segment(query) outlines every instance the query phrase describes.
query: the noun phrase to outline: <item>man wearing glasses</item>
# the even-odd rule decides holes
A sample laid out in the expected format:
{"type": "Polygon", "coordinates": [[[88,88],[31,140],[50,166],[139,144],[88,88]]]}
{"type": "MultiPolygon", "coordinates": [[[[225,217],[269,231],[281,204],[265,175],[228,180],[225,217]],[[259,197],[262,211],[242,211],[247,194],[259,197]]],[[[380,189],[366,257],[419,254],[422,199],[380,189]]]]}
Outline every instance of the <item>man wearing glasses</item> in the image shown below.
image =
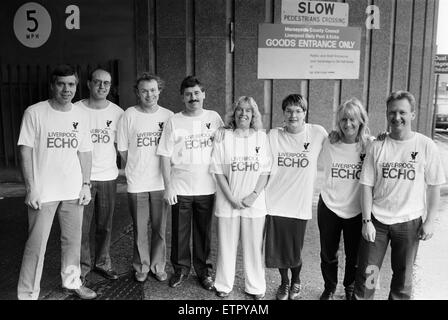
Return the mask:
{"type": "Polygon", "coordinates": [[[128,201],[133,223],[134,242],[133,265],[136,281],[144,282],[149,274],[159,281],[164,281],[168,278],[165,271],[166,261],[166,244],[165,237],[166,223],[169,207],[163,200],[164,186],[161,169],[160,158],[156,153],[157,148],[165,123],[173,113],[169,110],[158,105],[159,96],[163,89],[165,83],[157,76],[145,73],[136,80],[134,88],[139,101],[138,105],[130,107],[126,110],[120,122],[118,132],[118,149],[126,165],[125,170],[127,182],[128,201]],[[151,220],[151,245],[148,241],[148,224],[151,220]]]}
{"type": "Polygon", "coordinates": [[[116,186],[116,179],[118,175],[118,170],[116,162],[116,135],[118,122],[124,111],[118,106],[107,99],[111,85],[111,74],[107,71],[99,68],[92,71],[89,75],[87,85],[90,93],[89,98],[77,102],[76,104],[86,110],[89,115],[89,126],[90,134],[93,145],[92,168],[90,182],[92,201],[84,208],[82,230],[81,263],[81,279],[84,283],[87,275],[92,269],[107,279],[114,280],[119,278],[112,266],[110,254],[110,247],[113,215],[115,206],[116,186]],[[94,261],[93,266],[91,261],[90,240],[90,228],[94,216],[96,224],[94,261]]]}

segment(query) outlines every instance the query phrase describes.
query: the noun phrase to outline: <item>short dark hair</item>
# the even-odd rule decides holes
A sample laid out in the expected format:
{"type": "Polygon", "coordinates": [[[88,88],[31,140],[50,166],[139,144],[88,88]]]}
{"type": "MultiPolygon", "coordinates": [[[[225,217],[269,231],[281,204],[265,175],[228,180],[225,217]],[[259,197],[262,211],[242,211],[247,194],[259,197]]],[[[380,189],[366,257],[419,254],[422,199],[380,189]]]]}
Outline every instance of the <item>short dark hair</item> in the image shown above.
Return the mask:
{"type": "Polygon", "coordinates": [[[282,100],[282,110],[285,111],[286,107],[289,106],[293,105],[296,106],[300,106],[304,112],[306,112],[308,108],[307,102],[305,98],[302,95],[298,94],[291,94],[282,100]]]}
{"type": "Polygon", "coordinates": [[[387,99],[386,103],[387,109],[391,103],[395,101],[404,99],[408,100],[409,103],[411,107],[411,112],[415,112],[416,102],[415,98],[410,92],[402,90],[398,90],[391,93],[387,99]]]}
{"type": "Polygon", "coordinates": [[[76,80],[76,85],[79,81],[79,78],[75,68],[70,65],[66,64],[63,64],[56,66],[53,70],[50,76],[50,84],[55,84],[58,77],[73,76],[75,76],[76,80]]]}
{"type": "Polygon", "coordinates": [[[183,80],[180,87],[180,94],[183,95],[186,88],[188,88],[198,86],[201,90],[203,93],[205,90],[205,89],[201,82],[195,77],[196,76],[191,75],[183,79],[183,80]]]}
{"type": "Polygon", "coordinates": [[[96,71],[102,71],[108,73],[111,77],[112,79],[112,77],[111,73],[107,70],[103,68],[98,67],[98,68],[93,69],[88,75],[87,81],[92,81],[93,75],[96,71]]]}
{"type": "Polygon", "coordinates": [[[165,82],[158,76],[145,72],[136,80],[134,87],[135,90],[138,90],[138,86],[140,82],[147,81],[156,81],[158,86],[159,91],[162,91],[165,87],[165,82]]]}

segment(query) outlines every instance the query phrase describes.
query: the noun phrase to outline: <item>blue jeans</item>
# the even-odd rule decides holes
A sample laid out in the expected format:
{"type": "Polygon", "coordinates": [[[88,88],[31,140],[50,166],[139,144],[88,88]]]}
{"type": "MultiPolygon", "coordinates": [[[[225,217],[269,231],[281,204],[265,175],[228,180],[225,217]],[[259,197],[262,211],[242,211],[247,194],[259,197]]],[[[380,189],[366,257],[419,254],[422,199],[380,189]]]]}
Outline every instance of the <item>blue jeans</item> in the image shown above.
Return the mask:
{"type": "Polygon", "coordinates": [[[421,217],[407,222],[386,225],[375,219],[372,214],[372,221],[376,230],[375,242],[369,242],[362,238],[360,244],[358,256],[358,268],[355,283],[354,297],[356,300],[367,299],[373,299],[380,269],[389,243],[391,243],[391,262],[393,274],[390,287],[389,300],[410,300],[412,292],[412,279],[413,267],[418,249],[419,242],[418,235],[418,231],[422,223],[421,217]]]}
{"type": "Polygon", "coordinates": [[[116,179],[108,181],[91,181],[92,184],[91,193],[92,198],[88,205],[84,207],[83,217],[82,232],[81,259],[81,276],[84,277],[90,272],[92,268],[90,244],[91,223],[94,216],[96,227],[94,231],[95,241],[95,250],[94,267],[99,269],[108,270],[112,269],[110,254],[110,249],[112,226],[113,217],[115,205],[116,191],[116,179]]]}

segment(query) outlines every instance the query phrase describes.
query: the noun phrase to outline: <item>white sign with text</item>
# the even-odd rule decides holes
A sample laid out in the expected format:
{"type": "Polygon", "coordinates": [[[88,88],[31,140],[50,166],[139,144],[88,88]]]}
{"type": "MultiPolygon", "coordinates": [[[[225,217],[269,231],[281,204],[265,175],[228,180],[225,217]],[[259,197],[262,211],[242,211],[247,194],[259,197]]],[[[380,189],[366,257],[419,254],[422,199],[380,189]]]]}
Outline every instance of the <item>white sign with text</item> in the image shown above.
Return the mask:
{"type": "Polygon", "coordinates": [[[318,25],[341,26],[348,26],[349,6],[347,3],[333,2],[309,1],[289,0],[282,0],[281,12],[281,24],[297,24],[318,25]]]}

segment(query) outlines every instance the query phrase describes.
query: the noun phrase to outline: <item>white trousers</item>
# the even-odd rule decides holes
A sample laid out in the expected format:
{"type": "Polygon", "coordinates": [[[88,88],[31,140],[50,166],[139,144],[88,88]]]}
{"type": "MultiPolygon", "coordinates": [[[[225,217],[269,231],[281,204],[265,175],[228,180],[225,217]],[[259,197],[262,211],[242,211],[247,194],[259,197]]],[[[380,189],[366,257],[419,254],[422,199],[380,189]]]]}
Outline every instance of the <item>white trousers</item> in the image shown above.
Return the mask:
{"type": "Polygon", "coordinates": [[[61,231],[61,269],[62,287],[70,289],[78,289],[82,284],[80,278],[80,257],[82,226],[83,212],[83,207],[78,204],[78,200],[59,201],[44,203],[39,211],[28,207],[29,235],[25,247],[20,273],[18,285],[18,300],[37,300],[40,292],[40,282],[42,275],[46,246],[56,211],[58,214],[61,231]]]}
{"type": "Polygon", "coordinates": [[[236,267],[236,262],[239,238],[241,234],[241,239],[243,254],[243,264],[245,280],[245,291],[250,294],[264,294],[266,290],[265,272],[264,263],[263,237],[265,222],[265,217],[253,218],[236,217],[234,218],[224,218],[218,217],[218,253],[216,265],[216,271],[215,286],[216,290],[228,293],[232,290],[234,282],[236,267]]]}

